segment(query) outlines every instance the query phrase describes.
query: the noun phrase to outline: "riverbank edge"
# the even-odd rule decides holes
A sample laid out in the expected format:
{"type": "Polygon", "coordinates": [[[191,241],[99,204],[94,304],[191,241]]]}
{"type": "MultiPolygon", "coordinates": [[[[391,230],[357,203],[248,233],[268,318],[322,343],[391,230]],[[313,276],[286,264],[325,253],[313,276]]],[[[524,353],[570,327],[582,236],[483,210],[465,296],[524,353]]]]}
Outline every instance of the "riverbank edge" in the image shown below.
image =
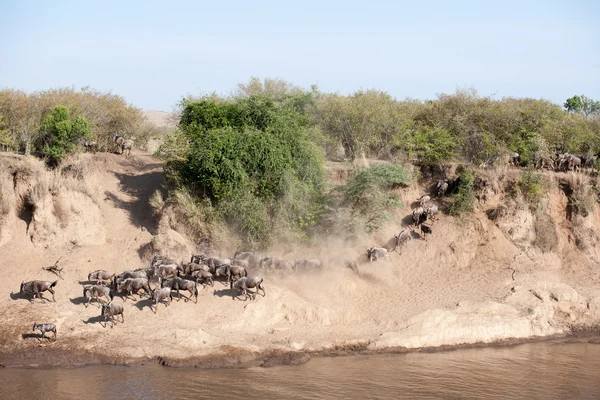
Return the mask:
{"type": "Polygon", "coordinates": [[[95,351],[75,349],[53,348],[51,344],[33,348],[29,348],[16,351],[0,351],[0,368],[33,369],[78,368],[87,366],[104,365],[127,366],[155,362],[164,367],[209,369],[234,368],[267,367],[304,364],[314,357],[334,357],[363,356],[387,354],[430,353],[479,348],[500,347],[508,347],[517,345],[555,340],[564,340],[567,344],[574,340],[583,341],[593,344],[600,344],[600,326],[591,328],[577,329],[565,334],[502,339],[489,342],[479,342],[416,348],[396,347],[388,347],[376,349],[367,349],[369,341],[358,341],[348,344],[315,350],[294,350],[286,348],[269,348],[257,351],[230,345],[221,346],[213,352],[204,355],[181,358],[173,358],[165,356],[149,357],[135,357],[123,355],[108,355],[95,351]]]}

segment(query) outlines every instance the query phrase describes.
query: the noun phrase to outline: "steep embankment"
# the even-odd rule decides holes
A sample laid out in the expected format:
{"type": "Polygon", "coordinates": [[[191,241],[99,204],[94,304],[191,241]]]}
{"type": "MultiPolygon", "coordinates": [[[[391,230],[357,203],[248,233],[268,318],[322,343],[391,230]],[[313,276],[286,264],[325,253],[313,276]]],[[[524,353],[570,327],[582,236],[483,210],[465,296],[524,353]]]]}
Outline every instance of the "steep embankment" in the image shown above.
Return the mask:
{"type": "MultiPolygon", "coordinates": [[[[149,156],[140,154],[125,157],[109,154],[80,157],[61,177],[45,175],[34,167],[23,168],[20,160],[3,161],[3,196],[24,206],[11,208],[2,221],[0,256],[0,309],[4,318],[0,330],[0,362],[6,365],[119,362],[158,357],[167,365],[196,365],[217,366],[239,363],[297,362],[306,359],[306,353],[330,353],[348,351],[372,351],[523,340],[539,336],[558,335],[596,326],[600,320],[600,274],[596,236],[582,245],[581,231],[598,235],[600,211],[566,220],[567,198],[558,188],[550,192],[543,211],[555,233],[549,251],[542,252],[536,244],[536,219],[527,207],[511,203],[503,187],[510,179],[509,173],[490,179],[487,201],[473,214],[459,220],[443,215],[433,225],[433,233],[427,241],[412,239],[400,253],[391,253],[391,261],[360,265],[360,277],[348,269],[332,267],[323,272],[306,275],[265,276],[266,296],[252,301],[233,301],[229,289],[220,282],[200,291],[198,304],[174,301],[170,307],[160,305],[156,315],[149,309],[149,300],[125,301],[125,322],[112,329],[101,327],[98,305],[83,306],[81,283],[90,271],[100,268],[115,271],[148,266],[144,257],[159,250],[183,259],[194,249],[192,243],[166,226],[156,227],[147,199],[162,183],[161,163],[149,156]],[[40,268],[54,263],[59,257],[65,280],[58,280],[56,302],[32,304],[14,294],[23,280],[58,278],[40,268]],[[56,322],[59,341],[41,344],[30,335],[33,322],[56,322]],[[484,213],[500,204],[509,205],[493,222],[484,213]]],[[[400,228],[400,221],[362,243],[349,245],[334,239],[316,249],[287,249],[285,255],[273,250],[274,257],[327,259],[333,256],[360,258],[365,245],[385,245],[400,228]]],[[[415,187],[397,192],[409,205],[424,189],[415,187]]],[[[411,213],[409,206],[398,211],[398,222],[411,213]]],[[[221,255],[228,256],[233,249],[223,249],[221,255]]]]}

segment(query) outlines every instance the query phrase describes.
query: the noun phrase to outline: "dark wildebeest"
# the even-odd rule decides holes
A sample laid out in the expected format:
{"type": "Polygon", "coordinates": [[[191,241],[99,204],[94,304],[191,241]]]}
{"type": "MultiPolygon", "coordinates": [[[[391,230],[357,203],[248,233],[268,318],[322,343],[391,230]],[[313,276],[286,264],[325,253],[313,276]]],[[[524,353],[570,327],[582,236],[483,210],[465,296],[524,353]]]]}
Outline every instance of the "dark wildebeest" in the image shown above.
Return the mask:
{"type": "Polygon", "coordinates": [[[323,263],[318,259],[304,259],[300,260],[295,260],[294,265],[293,267],[295,271],[313,271],[322,270],[323,268],[323,263]]]}
{"type": "Polygon", "coordinates": [[[202,270],[196,270],[191,273],[190,276],[193,279],[198,283],[202,284],[204,288],[208,285],[214,286],[214,283],[213,276],[210,272],[202,270]]]}
{"type": "Polygon", "coordinates": [[[26,295],[33,295],[29,302],[33,303],[35,298],[37,297],[45,301],[45,299],[42,295],[42,292],[47,291],[51,292],[52,296],[52,300],[55,301],[55,293],[52,288],[56,286],[58,281],[51,282],[49,281],[45,281],[33,280],[35,281],[22,282],[20,286],[20,293],[26,295]]]}
{"type": "Polygon", "coordinates": [[[105,270],[95,270],[97,271],[90,272],[88,275],[88,281],[96,280],[98,285],[103,284],[108,284],[115,276],[115,274],[105,270]]]}
{"type": "Polygon", "coordinates": [[[145,293],[149,296],[151,295],[151,291],[149,286],[149,282],[147,278],[128,278],[119,283],[116,290],[117,294],[125,292],[125,296],[124,299],[126,300],[129,295],[131,295],[133,300],[133,294],[138,292],[143,289],[145,293]]]}
{"type": "Polygon", "coordinates": [[[378,261],[380,259],[386,259],[390,262],[391,262],[391,258],[390,258],[388,250],[384,248],[371,247],[366,250],[368,258],[370,262],[378,261]]]}
{"type": "Polygon", "coordinates": [[[171,288],[171,290],[176,290],[178,297],[178,302],[180,298],[180,290],[186,290],[190,293],[189,297],[183,296],[185,302],[192,299],[192,295],[196,296],[195,297],[195,303],[197,303],[198,297],[198,293],[197,284],[195,281],[187,280],[179,277],[175,277],[169,279],[162,282],[163,287],[167,286],[171,288]]]}
{"type": "Polygon", "coordinates": [[[84,286],[83,291],[83,297],[88,299],[88,302],[84,304],[86,308],[90,303],[93,298],[101,302],[100,297],[106,297],[108,301],[107,302],[111,301],[110,296],[110,288],[105,286],[98,285],[88,286],[84,286]]]}
{"type": "Polygon", "coordinates": [[[44,338],[51,340],[51,339],[45,336],[46,331],[47,332],[53,332],[54,336],[53,342],[54,341],[56,341],[57,335],[57,330],[55,325],[50,323],[43,324],[39,324],[35,323],[34,322],[32,330],[34,331],[39,330],[41,333],[41,338],[39,338],[40,341],[44,338]]]}
{"type": "Polygon", "coordinates": [[[234,266],[226,265],[216,269],[215,277],[226,276],[227,278],[227,282],[231,281],[232,276],[236,279],[247,276],[248,275],[246,269],[240,266],[234,266]]]}
{"type": "Polygon", "coordinates": [[[179,272],[180,271],[185,275],[191,276],[195,271],[201,271],[199,270],[205,271],[210,273],[210,268],[208,265],[204,264],[190,263],[186,265],[182,264],[179,268],[179,272]]]}
{"type": "Polygon", "coordinates": [[[428,235],[432,234],[432,230],[431,226],[425,224],[421,224],[420,228],[422,233],[421,238],[424,240],[426,240],[426,235],[428,235]]]}
{"type": "Polygon", "coordinates": [[[116,323],[114,319],[115,316],[121,315],[122,319],[122,323],[124,323],[124,307],[122,303],[114,303],[112,300],[108,303],[102,305],[101,314],[105,319],[105,325],[108,318],[110,318],[111,322],[111,328],[113,328],[116,323]]]}
{"type": "Polygon", "coordinates": [[[154,291],[152,295],[152,303],[151,308],[156,315],[158,308],[158,303],[161,302],[167,306],[171,304],[172,298],[172,293],[170,287],[165,287],[163,288],[159,288],[154,291]],[[168,301],[164,301],[168,299],[168,301]]]}
{"type": "MultiPolygon", "coordinates": [[[[235,281],[230,281],[230,289],[235,290],[241,290],[245,297],[244,302],[249,298],[254,299],[259,290],[263,290],[263,297],[266,295],[265,291],[262,286],[263,278],[256,276],[246,276],[248,277],[243,277],[235,281]],[[256,292],[251,292],[247,289],[255,288],[256,286],[256,292]],[[250,292],[250,296],[248,295],[250,292]]],[[[233,299],[239,296],[232,295],[233,299]]]]}
{"type": "Polygon", "coordinates": [[[133,140],[127,139],[119,135],[114,135],[114,140],[115,146],[120,148],[121,150],[120,154],[123,155],[125,150],[128,150],[128,155],[130,155],[134,142],[133,140]]]}

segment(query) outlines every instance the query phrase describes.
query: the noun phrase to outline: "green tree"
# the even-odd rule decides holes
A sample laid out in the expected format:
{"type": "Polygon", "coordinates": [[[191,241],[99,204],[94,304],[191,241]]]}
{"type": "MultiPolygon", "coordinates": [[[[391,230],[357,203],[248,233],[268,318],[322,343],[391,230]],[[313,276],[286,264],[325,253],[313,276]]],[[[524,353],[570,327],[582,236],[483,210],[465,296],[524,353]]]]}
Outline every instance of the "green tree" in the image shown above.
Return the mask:
{"type": "Polygon", "coordinates": [[[586,119],[600,112],[600,101],[596,101],[583,95],[580,96],[576,95],[566,100],[564,106],[569,112],[574,113],[579,113],[583,115],[586,119]]]}
{"type": "Polygon", "coordinates": [[[42,125],[41,130],[40,145],[42,153],[51,165],[55,165],[70,153],[74,152],[81,138],[90,138],[91,130],[87,120],[79,115],[76,119],[71,123],[69,110],[65,107],[59,105],[54,108],[51,114],[47,115],[42,125]]]}

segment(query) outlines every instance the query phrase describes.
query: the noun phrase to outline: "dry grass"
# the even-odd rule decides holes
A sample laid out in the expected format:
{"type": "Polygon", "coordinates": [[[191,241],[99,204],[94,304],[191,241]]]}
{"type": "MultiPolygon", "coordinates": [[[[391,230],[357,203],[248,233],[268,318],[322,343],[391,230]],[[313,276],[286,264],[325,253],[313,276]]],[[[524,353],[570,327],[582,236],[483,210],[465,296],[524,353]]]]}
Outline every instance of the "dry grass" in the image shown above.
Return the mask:
{"type": "Polygon", "coordinates": [[[171,193],[169,199],[159,208],[161,202],[163,202],[162,197],[154,197],[161,195],[156,193],[150,198],[151,205],[155,211],[160,209],[160,224],[167,224],[168,227],[178,232],[183,233],[195,243],[215,246],[219,246],[226,241],[231,241],[231,234],[211,206],[210,203],[196,202],[188,192],[178,190],[171,193]]]}
{"type": "Polygon", "coordinates": [[[165,202],[161,193],[158,189],[150,196],[149,202],[155,216],[159,216],[163,209],[165,205],[165,202]]]}
{"type": "Polygon", "coordinates": [[[534,222],[535,238],[533,245],[545,252],[549,252],[556,248],[558,244],[558,236],[556,229],[550,216],[545,214],[536,215],[534,222]]]}
{"type": "Polygon", "coordinates": [[[598,201],[598,195],[596,187],[596,179],[580,173],[570,173],[560,178],[560,183],[564,185],[568,185],[572,191],[570,197],[570,201],[575,211],[585,217],[586,216],[594,211],[598,201]]]}
{"type": "Polygon", "coordinates": [[[9,176],[5,175],[0,175],[0,221],[5,217],[11,213],[14,207],[15,203],[13,184],[9,176]]]}

